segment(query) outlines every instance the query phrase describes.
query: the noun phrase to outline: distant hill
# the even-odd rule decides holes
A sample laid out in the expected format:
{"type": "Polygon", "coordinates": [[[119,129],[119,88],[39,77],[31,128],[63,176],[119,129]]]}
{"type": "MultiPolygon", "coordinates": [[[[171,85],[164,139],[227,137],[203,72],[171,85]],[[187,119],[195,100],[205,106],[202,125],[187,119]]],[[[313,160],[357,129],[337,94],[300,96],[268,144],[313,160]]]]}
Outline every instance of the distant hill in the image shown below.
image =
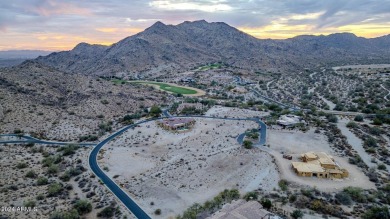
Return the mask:
{"type": "Polygon", "coordinates": [[[228,64],[247,69],[256,70],[286,71],[326,64],[338,65],[342,64],[390,63],[390,35],[369,39],[356,36],[350,33],[339,33],[326,36],[299,36],[284,40],[270,40],[257,39],[222,22],[209,23],[203,20],[191,22],[187,21],[177,25],[168,25],[158,22],[138,34],[126,38],[110,46],[80,44],[70,51],[53,53],[47,56],[37,58],[38,62],[66,72],[99,75],[131,74],[137,72],[151,73],[155,70],[169,72],[192,68],[200,64],[220,61],[228,64]]]}
{"type": "Polygon", "coordinates": [[[45,56],[53,52],[49,51],[33,50],[9,50],[7,51],[0,51],[0,67],[8,67],[17,65],[28,59],[34,59],[40,56],[45,56]]]}

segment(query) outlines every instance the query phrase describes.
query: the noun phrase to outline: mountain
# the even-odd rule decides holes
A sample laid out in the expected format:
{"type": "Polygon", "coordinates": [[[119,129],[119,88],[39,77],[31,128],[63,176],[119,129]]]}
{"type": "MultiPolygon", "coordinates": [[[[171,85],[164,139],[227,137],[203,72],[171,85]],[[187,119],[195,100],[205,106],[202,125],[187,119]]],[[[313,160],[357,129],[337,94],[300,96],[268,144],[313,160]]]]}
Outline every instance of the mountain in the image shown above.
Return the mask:
{"type": "Polygon", "coordinates": [[[68,73],[78,73],[98,75],[113,75],[139,73],[150,74],[156,71],[165,72],[178,71],[195,67],[202,64],[220,61],[228,64],[247,69],[265,69],[275,71],[283,71],[315,66],[321,64],[344,64],[389,62],[390,46],[390,35],[371,39],[358,37],[350,33],[339,33],[326,36],[299,36],[284,40],[266,40],[258,39],[222,22],[210,23],[202,20],[191,22],[187,21],[177,25],[167,25],[157,22],[142,32],[124,39],[110,46],[92,45],[84,43],[79,44],[72,51],[53,53],[47,56],[37,58],[38,62],[68,73]]]}

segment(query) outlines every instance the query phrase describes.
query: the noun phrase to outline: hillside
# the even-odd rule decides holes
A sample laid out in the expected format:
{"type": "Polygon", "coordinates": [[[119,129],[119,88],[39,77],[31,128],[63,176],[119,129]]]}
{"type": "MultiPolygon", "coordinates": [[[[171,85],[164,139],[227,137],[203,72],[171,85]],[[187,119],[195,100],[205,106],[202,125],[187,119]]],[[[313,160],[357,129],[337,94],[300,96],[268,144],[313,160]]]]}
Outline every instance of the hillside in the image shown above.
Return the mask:
{"type": "Polygon", "coordinates": [[[239,67],[254,70],[263,69],[275,71],[279,70],[283,71],[313,66],[320,64],[342,64],[390,62],[390,35],[371,39],[362,38],[349,33],[339,33],[326,36],[300,36],[284,40],[263,40],[255,38],[234,28],[222,22],[210,23],[203,20],[191,22],[187,21],[178,25],[166,25],[160,22],[156,23],[142,32],[124,39],[110,46],[92,45],[81,43],[70,51],[55,53],[36,59],[41,63],[66,72],[99,75],[131,75],[137,72],[151,73],[155,71],[174,72],[194,67],[201,64],[219,61],[239,67]]]}
{"type": "Polygon", "coordinates": [[[115,85],[111,82],[97,78],[74,74],[67,74],[39,64],[32,61],[28,61],[16,67],[5,69],[0,69],[0,132],[5,133],[12,133],[16,129],[21,129],[28,133],[33,132],[39,133],[50,139],[65,140],[76,140],[83,135],[99,135],[99,125],[111,121],[117,121],[125,115],[132,113],[162,102],[162,96],[159,92],[148,89],[144,87],[129,84],[123,85],[115,85]]]}

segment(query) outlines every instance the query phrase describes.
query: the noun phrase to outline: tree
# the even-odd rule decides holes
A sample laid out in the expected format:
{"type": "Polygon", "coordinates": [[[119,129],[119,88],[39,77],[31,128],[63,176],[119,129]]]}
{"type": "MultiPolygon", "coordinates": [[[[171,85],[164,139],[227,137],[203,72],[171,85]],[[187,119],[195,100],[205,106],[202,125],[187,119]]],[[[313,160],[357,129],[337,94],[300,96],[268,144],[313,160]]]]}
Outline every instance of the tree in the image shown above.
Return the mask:
{"type": "Polygon", "coordinates": [[[328,115],[330,116],[327,116],[328,121],[332,123],[337,123],[338,121],[338,120],[337,116],[333,115],[328,115]]]}
{"type": "Polygon", "coordinates": [[[291,213],[291,217],[293,217],[295,219],[302,218],[304,214],[303,213],[301,210],[295,209],[297,210],[295,210],[291,213]]]}
{"type": "Polygon", "coordinates": [[[377,143],[376,139],[370,136],[364,141],[364,145],[368,147],[377,147],[377,143]]]}
{"type": "Polygon", "coordinates": [[[382,120],[378,118],[374,118],[373,123],[375,125],[382,125],[383,124],[382,120]]]}
{"type": "Polygon", "coordinates": [[[153,105],[150,110],[150,112],[149,112],[151,116],[156,117],[158,117],[162,112],[162,111],[157,105],[153,105]]]}
{"type": "Polygon", "coordinates": [[[370,209],[364,214],[362,218],[367,219],[389,219],[390,217],[389,210],[387,206],[382,207],[376,206],[370,209]]]}

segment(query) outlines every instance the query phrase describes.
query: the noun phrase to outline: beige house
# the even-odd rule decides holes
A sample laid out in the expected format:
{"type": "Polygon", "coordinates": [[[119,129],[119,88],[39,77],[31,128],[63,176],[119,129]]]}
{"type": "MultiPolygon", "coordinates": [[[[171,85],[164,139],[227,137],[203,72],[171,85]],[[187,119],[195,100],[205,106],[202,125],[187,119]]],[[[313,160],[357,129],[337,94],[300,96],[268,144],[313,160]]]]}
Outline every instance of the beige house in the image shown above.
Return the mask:
{"type": "Polygon", "coordinates": [[[195,123],[195,120],[191,118],[170,118],[168,119],[162,119],[157,121],[157,124],[165,129],[173,131],[182,131],[190,129],[195,123]]]}
{"type": "Polygon", "coordinates": [[[295,172],[300,176],[306,176],[311,177],[313,176],[321,178],[344,178],[350,176],[347,170],[342,168],[334,161],[333,157],[323,152],[309,152],[301,155],[302,162],[292,162],[292,167],[295,172]]]}

